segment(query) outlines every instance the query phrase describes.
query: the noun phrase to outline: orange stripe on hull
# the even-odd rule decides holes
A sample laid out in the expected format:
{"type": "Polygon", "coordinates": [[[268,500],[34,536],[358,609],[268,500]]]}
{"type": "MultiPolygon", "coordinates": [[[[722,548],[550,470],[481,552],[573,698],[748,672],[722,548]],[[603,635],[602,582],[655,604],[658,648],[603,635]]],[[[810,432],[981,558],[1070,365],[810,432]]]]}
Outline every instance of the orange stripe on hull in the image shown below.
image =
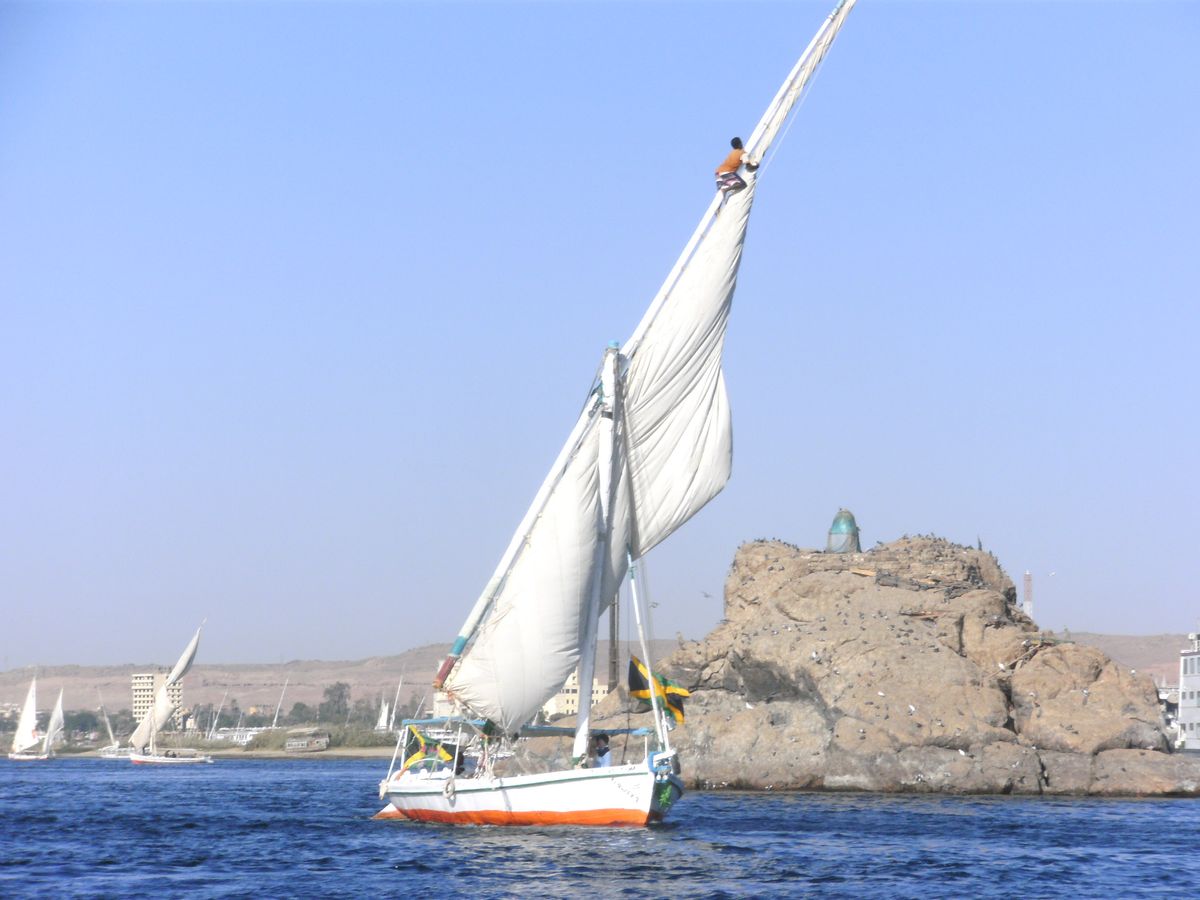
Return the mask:
{"type": "Polygon", "coordinates": [[[494,810],[452,812],[418,809],[404,810],[388,807],[376,814],[375,819],[409,819],[417,821],[451,824],[492,825],[577,825],[610,826],[618,825],[643,826],[652,821],[661,821],[661,815],[622,809],[583,810],[567,812],[547,811],[514,812],[494,810]]]}

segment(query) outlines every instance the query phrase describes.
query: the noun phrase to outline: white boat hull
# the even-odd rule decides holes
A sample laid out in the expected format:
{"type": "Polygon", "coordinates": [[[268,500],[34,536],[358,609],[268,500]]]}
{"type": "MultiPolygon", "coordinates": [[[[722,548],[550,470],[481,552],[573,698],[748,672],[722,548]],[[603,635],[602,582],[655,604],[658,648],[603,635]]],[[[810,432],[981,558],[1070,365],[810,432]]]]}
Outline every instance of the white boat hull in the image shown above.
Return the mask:
{"type": "Polygon", "coordinates": [[[24,762],[35,761],[44,761],[51,758],[51,754],[45,753],[17,752],[9,752],[8,759],[12,761],[24,762]]]}
{"type": "Polygon", "coordinates": [[[213,757],[201,754],[168,756],[155,754],[143,754],[134,752],[129,754],[128,758],[134,765],[180,765],[213,763],[213,757]]]}
{"type": "Polygon", "coordinates": [[[375,818],[397,818],[453,824],[500,825],[644,825],[661,820],[683,790],[682,780],[673,772],[655,772],[644,763],[606,768],[565,770],[541,774],[504,777],[450,778],[447,773],[399,773],[381,786],[381,795],[390,802],[375,818]]]}

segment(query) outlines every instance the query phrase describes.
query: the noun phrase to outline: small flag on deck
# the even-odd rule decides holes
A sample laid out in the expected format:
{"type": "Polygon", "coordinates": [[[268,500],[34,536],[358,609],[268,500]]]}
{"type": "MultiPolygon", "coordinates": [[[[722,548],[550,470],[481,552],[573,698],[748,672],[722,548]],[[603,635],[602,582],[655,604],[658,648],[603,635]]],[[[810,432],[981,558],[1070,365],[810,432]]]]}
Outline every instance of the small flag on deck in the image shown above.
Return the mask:
{"type": "MultiPolygon", "coordinates": [[[[670,713],[676,723],[682,723],[684,719],[684,698],[690,696],[690,692],[671,680],[656,673],[653,678],[656,683],[655,694],[659,699],[659,703],[670,713]]],[[[651,706],[648,668],[638,658],[631,656],[628,674],[630,697],[640,700],[647,710],[651,706]]]]}
{"type": "Polygon", "coordinates": [[[432,752],[434,756],[444,762],[448,762],[454,758],[440,743],[435,743],[431,749],[426,737],[413,725],[409,725],[410,734],[406,736],[405,745],[406,756],[400,769],[406,769],[426,758],[432,752]]]}

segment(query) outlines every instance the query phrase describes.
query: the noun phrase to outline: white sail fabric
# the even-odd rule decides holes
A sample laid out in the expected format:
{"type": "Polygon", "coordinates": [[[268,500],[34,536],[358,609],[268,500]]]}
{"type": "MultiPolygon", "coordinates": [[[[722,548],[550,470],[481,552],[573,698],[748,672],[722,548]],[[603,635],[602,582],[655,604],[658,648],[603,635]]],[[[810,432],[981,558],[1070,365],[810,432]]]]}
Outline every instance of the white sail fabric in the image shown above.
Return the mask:
{"type": "MultiPolygon", "coordinates": [[[[724,488],[733,466],[731,417],[721,365],[725,334],[758,176],[746,171],[744,190],[714,199],[628,344],[619,386],[612,390],[605,384],[582,415],[434,680],[476,713],[514,734],[559,688],[580,658],[581,642],[595,631],[595,622],[614,597],[626,568],[626,547],[638,559],[682,525],[724,488]],[[618,478],[610,530],[601,509],[599,469],[611,459],[618,478]],[[612,414],[618,436],[611,456],[600,454],[599,416],[612,414]]],[[[793,69],[752,134],[746,150],[761,162],[831,43],[855,0],[841,0],[793,69]]]]}
{"type": "Polygon", "coordinates": [[[191,667],[197,651],[202,628],[198,628],[166,680],[166,684],[172,685],[178,682],[187,672],[191,667]]]}
{"type": "Polygon", "coordinates": [[[153,706],[139,724],[130,738],[130,745],[136,752],[142,752],[150,742],[153,736],[167,725],[175,711],[175,705],[169,694],[168,688],[181,680],[190,668],[194,659],[202,629],[198,629],[156,694],[153,706]]]}
{"type": "Polygon", "coordinates": [[[598,544],[603,527],[599,495],[597,429],[591,428],[571,460],[529,532],[524,550],[510,569],[490,613],[476,635],[476,639],[446,683],[447,691],[510,734],[526,723],[561,686],[578,661],[583,618],[593,586],[598,544]]]}
{"type": "Polygon", "coordinates": [[[118,743],[116,739],[111,726],[111,722],[102,704],[100,707],[109,739],[109,745],[115,747],[118,743]]]}
{"type": "Polygon", "coordinates": [[[749,186],[730,197],[650,322],[632,354],[625,380],[624,422],[636,526],[631,552],[638,558],[660,543],[720,492],[728,480],[732,466],[732,428],[730,410],[721,366],[724,340],[755,187],[753,175],[748,177],[749,186]]]}
{"type": "MultiPolygon", "coordinates": [[[[724,487],[732,465],[732,427],[721,364],[725,333],[753,195],[753,178],[748,188],[730,198],[644,330],[623,379],[625,401],[619,418],[626,437],[617,448],[619,477],[612,530],[596,618],[609,606],[625,573],[627,545],[638,557],[671,534],[724,487]]],[[[446,683],[446,689],[477,713],[513,733],[557,692],[577,663],[588,624],[584,616],[594,584],[598,543],[604,528],[600,509],[600,430],[592,427],[553,488],[512,567],[498,579],[502,586],[473,644],[446,683]]]]}
{"type": "Polygon", "coordinates": [[[786,79],[746,144],[746,150],[754,157],[761,160],[776,138],[792,110],[811,81],[816,71],[825,57],[857,0],[841,0],[822,25],[786,79]]]}
{"type": "Polygon", "coordinates": [[[17,753],[26,752],[36,746],[39,740],[37,729],[36,698],[36,677],[31,682],[18,722],[12,745],[12,752],[17,753]]]}
{"type": "Polygon", "coordinates": [[[163,730],[171,719],[176,709],[174,702],[169,696],[168,685],[165,681],[156,693],[153,706],[140,723],[130,739],[130,745],[136,751],[141,752],[151,743],[155,735],[163,730]]]}
{"type": "MultiPolygon", "coordinates": [[[[630,362],[625,385],[625,424],[634,507],[635,531],[631,547],[634,557],[641,557],[676,530],[723,489],[732,469],[732,425],[721,365],[726,328],[758,175],[746,172],[746,189],[729,195],[719,213],[714,202],[627,345],[630,362]]],[[[856,0],[842,0],[822,25],[772,101],[745,146],[751,159],[761,162],[836,37],[856,0]]]]}
{"type": "Polygon", "coordinates": [[[64,729],[63,691],[61,688],[49,721],[43,745],[43,753],[48,754],[53,748],[57,740],[61,735],[64,729]]]}

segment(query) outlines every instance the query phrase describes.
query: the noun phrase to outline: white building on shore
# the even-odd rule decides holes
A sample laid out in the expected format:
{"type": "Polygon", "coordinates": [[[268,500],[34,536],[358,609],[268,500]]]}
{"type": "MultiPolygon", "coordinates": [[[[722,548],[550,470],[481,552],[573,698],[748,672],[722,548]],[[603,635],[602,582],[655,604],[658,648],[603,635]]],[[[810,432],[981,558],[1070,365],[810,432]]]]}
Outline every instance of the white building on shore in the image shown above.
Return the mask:
{"type": "MultiPolygon", "coordinates": [[[[576,715],[579,711],[579,687],[577,671],[572,671],[560,691],[541,708],[547,719],[562,715],[576,715]]],[[[592,686],[592,702],[593,706],[609,694],[607,684],[594,679],[592,686]]]]}
{"type": "MultiPolygon", "coordinates": [[[[132,695],[131,711],[135,722],[140,722],[152,707],[158,691],[169,675],[169,671],[163,670],[158,672],[140,673],[133,674],[131,679],[132,695]]],[[[176,707],[173,719],[176,728],[182,729],[184,725],[184,713],[181,708],[183,683],[182,679],[167,688],[168,696],[176,707]]]]}
{"type": "Polygon", "coordinates": [[[1200,634],[1191,632],[1188,636],[1192,646],[1181,651],[1178,696],[1178,707],[1177,722],[1179,741],[1179,746],[1184,749],[1200,749],[1200,634]]]}

